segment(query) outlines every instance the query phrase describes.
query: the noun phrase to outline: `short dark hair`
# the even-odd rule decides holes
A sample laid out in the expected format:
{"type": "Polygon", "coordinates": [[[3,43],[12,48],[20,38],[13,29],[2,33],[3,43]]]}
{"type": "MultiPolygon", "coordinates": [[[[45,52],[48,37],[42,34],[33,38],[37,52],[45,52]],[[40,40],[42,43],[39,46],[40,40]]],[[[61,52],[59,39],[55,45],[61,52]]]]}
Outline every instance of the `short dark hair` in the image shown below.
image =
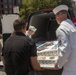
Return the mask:
{"type": "Polygon", "coordinates": [[[61,13],[64,14],[68,14],[68,11],[64,10],[62,10],[57,13],[57,14],[61,13]]]}
{"type": "Polygon", "coordinates": [[[26,22],[24,20],[20,19],[16,19],[13,24],[14,30],[17,31],[21,31],[25,26],[26,28],[26,22]]]}

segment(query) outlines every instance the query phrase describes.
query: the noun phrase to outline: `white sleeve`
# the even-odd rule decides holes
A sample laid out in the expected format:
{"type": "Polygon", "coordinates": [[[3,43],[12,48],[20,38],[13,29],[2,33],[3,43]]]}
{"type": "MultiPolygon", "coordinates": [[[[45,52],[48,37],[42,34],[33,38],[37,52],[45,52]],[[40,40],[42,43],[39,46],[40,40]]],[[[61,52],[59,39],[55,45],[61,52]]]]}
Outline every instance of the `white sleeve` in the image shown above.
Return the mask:
{"type": "Polygon", "coordinates": [[[59,30],[59,32],[57,32],[57,35],[59,43],[59,56],[57,62],[56,62],[59,68],[62,68],[64,65],[68,60],[68,58],[71,52],[70,44],[69,39],[69,35],[67,34],[68,33],[62,30],[59,30]]]}

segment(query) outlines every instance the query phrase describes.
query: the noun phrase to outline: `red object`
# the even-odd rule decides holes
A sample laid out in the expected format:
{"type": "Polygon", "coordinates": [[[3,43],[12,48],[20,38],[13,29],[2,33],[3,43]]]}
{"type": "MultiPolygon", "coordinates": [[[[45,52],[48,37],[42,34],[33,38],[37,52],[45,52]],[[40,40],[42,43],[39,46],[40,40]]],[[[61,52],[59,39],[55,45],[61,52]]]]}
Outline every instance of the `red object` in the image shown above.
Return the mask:
{"type": "Polygon", "coordinates": [[[45,9],[42,10],[46,11],[51,11],[52,9],[53,8],[49,8],[45,9]]]}
{"type": "Polygon", "coordinates": [[[75,26],[76,26],[76,18],[72,18],[72,20],[75,26]]]}

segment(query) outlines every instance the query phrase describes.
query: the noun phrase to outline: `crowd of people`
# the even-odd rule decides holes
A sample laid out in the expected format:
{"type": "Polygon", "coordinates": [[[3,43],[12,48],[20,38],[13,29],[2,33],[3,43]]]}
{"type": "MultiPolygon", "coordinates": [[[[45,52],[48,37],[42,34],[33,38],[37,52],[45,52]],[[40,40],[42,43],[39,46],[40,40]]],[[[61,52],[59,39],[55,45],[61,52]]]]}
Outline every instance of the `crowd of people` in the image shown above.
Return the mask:
{"type": "MultiPolygon", "coordinates": [[[[27,27],[26,22],[21,19],[16,19],[13,24],[14,32],[5,42],[2,49],[2,56],[4,61],[5,71],[7,75],[28,75],[29,70],[43,71],[45,70],[44,68],[40,67],[40,64],[38,63],[37,56],[37,50],[36,45],[34,41],[35,40],[31,38],[31,35],[33,35],[37,29],[35,27],[31,26],[29,28],[27,32],[27,27]]],[[[76,28],[72,21],[70,19],[69,20],[67,16],[68,12],[68,8],[69,10],[68,6],[64,5],[60,5],[56,7],[53,10],[53,11],[56,16],[56,20],[59,25],[59,26],[56,31],[56,35],[58,39],[58,44],[59,56],[57,61],[54,67],[49,69],[56,70],[58,70],[62,68],[63,68],[63,70],[62,75],[75,75],[76,73],[76,59],[75,61],[76,55],[76,36],[75,38],[76,34],[76,28]]]]}

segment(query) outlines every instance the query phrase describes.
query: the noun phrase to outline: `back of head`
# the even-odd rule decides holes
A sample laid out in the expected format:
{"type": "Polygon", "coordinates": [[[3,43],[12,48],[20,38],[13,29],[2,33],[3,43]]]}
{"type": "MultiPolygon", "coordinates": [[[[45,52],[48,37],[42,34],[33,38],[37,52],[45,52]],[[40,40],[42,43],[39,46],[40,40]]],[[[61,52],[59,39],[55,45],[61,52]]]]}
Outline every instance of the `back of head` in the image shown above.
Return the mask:
{"type": "Polygon", "coordinates": [[[16,19],[13,24],[14,30],[17,31],[21,31],[25,26],[26,28],[26,22],[24,20],[20,19],[16,19]]]}

